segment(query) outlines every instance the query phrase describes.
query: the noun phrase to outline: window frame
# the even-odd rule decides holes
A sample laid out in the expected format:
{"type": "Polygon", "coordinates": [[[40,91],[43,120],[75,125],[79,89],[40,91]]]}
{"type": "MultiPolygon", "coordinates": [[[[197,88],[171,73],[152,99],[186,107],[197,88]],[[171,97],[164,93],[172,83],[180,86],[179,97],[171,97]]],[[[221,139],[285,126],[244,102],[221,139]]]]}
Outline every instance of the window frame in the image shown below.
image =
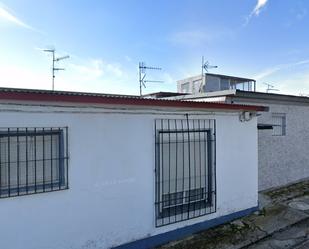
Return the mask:
{"type": "MultiPolygon", "coordinates": [[[[176,120],[167,119],[163,120],[156,120],[155,126],[156,134],[156,159],[155,178],[156,188],[155,199],[156,227],[163,226],[202,216],[216,212],[216,174],[215,163],[216,159],[215,146],[215,139],[216,135],[215,128],[215,120],[206,119],[200,120],[195,119],[187,120],[176,119],[176,120]],[[205,158],[203,168],[205,176],[202,176],[200,170],[200,176],[194,175],[194,185],[199,184],[196,188],[192,188],[189,180],[189,188],[182,183],[182,190],[178,191],[177,182],[181,178],[177,178],[177,174],[175,180],[176,187],[173,192],[165,193],[162,188],[165,180],[160,178],[161,174],[160,171],[164,171],[160,156],[160,152],[163,148],[164,141],[160,140],[166,132],[166,134],[176,133],[176,137],[180,134],[187,135],[188,140],[178,141],[178,143],[188,144],[188,155],[194,156],[194,173],[195,171],[195,153],[199,153],[199,157],[203,153],[205,154],[205,158]],[[200,140],[203,132],[205,141],[203,140],[207,145],[201,146],[201,141],[196,141],[194,136],[193,140],[190,139],[190,134],[197,133],[200,140]],[[192,191],[201,192],[197,195],[202,197],[195,200],[188,201],[194,196],[191,195],[192,191]],[[181,123],[182,128],[177,130],[170,127],[170,123],[175,123],[175,127],[177,122],[181,123]],[[175,195],[176,198],[164,198],[169,195],[175,195]],[[192,142],[194,144],[194,148],[189,149],[192,142]],[[195,143],[198,142],[199,147],[195,148],[195,143]],[[181,201],[176,196],[179,194],[181,201]],[[167,125],[162,124],[167,121],[167,125]],[[200,122],[204,124],[202,128],[200,122]],[[205,152],[201,150],[205,148],[205,152]],[[176,217],[180,215],[180,219],[176,217]],[[198,177],[199,181],[195,178],[198,177]],[[165,201],[168,205],[165,205],[165,201]]],[[[202,166],[202,162],[200,158],[199,164],[202,166]]],[[[190,173],[192,169],[189,165],[190,173]]],[[[188,163],[190,164],[191,160],[189,159],[188,163]]],[[[185,168],[183,168],[184,173],[185,168]]]]}
{"type": "Polygon", "coordinates": [[[181,87],[180,91],[181,89],[181,93],[190,93],[191,91],[191,86],[190,82],[184,82],[186,83],[182,83],[180,89],[181,87]]]}
{"type": "MultiPolygon", "coordinates": [[[[17,176],[17,186],[12,188],[10,182],[11,178],[10,172],[13,162],[7,161],[8,166],[7,187],[3,188],[1,184],[2,179],[1,176],[2,170],[0,169],[0,199],[4,198],[34,194],[48,192],[63,190],[69,188],[68,183],[68,127],[59,127],[55,128],[53,127],[43,128],[39,127],[29,128],[23,128],[20,127],[16,128],[0,128],[0,142],[2,138],[8,138],[8,146],[10,146],[10,142],[9,142],[12,137],[16,137],[18,142],[20,137],[26,137],[26,143],[30,142],[28,141],[29,137],[36,137],[43,136],[43,147],[45,146],[44,137],[58,136],[58,158],[53,158],[51,153],[51,159],[45,159],[45,153],[44,149],[43,157],[41,160],[43,163],[43,172],[45,169],[45,160],[58,160],[58,172],[56,181],[53,179],[53,175],[51,175],[51,183],[46,183],[44,172],[43,175],[43,183],[37,183],[37,179],[35,178],[34,182],[28,182],[28,168],[26,171],[26,186],[19,186],[20,182],[18,175],[20,174],[19,161],[13,163],[17,164],[16,168],[17,176]]],[[[28,160],[28,153],[26,156],[27,159],[24,161],[27,165],[32,160],[28,160]]],[[[36,161],[40,161],[39,159],[35,159],[35,165],[36,165],[36,161]]],[[[37,170],[36,166],[35,167],[35,175],[37,170]]],[[[2,166],[0,160],[0,167],[2,166]]],[[[51,169],[53,166],[51,162],[51,169]]],[[[9,149],[8,153],[11,153],[9,149]]],[[[20,145],[18,143],[17,147],[20,145]]],[[[35,155],[37,152],[35,150],[35,155]]],[[[28,147],[28,144],[25,146],[28,147]]]]}
{"type": "Polygon", "coordinates": [[[286,133],[287,124],[286,113],[275,113],[275,112],[271,114],[272,122],[272,136],[278,137],[282,136],[286,136],[287,132],[286,133]],[[281,124],[274,124],[274,119],[277,118],[281,118],[281,124]],[[280,128],[280,134],[275,134],[274,126],[275,127],[280,128]]]}

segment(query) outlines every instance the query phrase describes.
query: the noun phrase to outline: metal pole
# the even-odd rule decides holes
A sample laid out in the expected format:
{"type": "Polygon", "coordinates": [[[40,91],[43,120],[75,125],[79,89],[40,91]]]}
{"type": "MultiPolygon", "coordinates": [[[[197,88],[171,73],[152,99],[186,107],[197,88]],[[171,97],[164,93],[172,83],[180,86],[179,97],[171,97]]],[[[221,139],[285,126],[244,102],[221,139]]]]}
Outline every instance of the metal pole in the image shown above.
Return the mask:
{"type": "Polygon", "coordinates": [[[202,56],[202,76],[203,76],[204,62],[204,56],[202,56]]]}
{"type": "Polygon", "coordinates": [[[202,90],[204,83],[204,56],[202,56],[202,68],[201,79],[201,83],[199,88],[199,92],[202,92],[202,90]]]}
{"type": "Polygon", "coordinates": [[[139,77],[140,91],[140,96],[142,96],[142,83],[141,80],[142,82],[141,77],[141,63],[139,63],[139,77]]]}
{"type": "Polygon", "coordinates": [[[53,53],[52,71],[52,89],[54,92],[54,85],[55,71],[55,65],[54,67],[55,61],[55,51],[54,49],[52,53],[53,53]]]}
{"type": "Polygon", "coordinates": [[[146,87],[145,83],[148,82],[162,82],[160,81],[155,81],[149,80],[145,80],[146,74],[146,69],[155,70],[161,70],[161,68],[155,67],[147,67],[144,62],[139,62],[139,82],[140,86],[138,87],[140,87],[139,92],[140,92],[140,96],[142,96],[142,89],[143,87],[147,88],[146,87]]]}

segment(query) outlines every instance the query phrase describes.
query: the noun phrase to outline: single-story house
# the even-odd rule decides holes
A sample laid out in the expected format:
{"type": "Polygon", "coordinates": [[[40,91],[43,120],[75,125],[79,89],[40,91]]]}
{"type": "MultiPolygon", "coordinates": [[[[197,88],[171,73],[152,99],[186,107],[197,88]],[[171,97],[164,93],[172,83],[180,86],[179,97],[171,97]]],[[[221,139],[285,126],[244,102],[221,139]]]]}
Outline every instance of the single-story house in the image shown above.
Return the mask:
{"type": "Polygon", "coordinates": [[[1,223],[0,248],[33,249],[128,248],[150,248],[250,213],[256,210],[258,205],[258,169],[257,114],[267,109],[261,106],[189,101],[147,99],[131,96],[39,90],[0,88],[0,214],[1,223]]]}

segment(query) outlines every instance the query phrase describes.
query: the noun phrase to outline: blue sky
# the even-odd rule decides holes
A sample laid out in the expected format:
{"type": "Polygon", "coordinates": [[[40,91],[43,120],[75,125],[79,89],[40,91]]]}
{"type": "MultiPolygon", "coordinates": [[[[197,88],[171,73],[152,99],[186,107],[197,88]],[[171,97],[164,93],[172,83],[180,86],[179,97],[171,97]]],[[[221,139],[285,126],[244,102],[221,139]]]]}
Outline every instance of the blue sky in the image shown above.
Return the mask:
{"type": "Polygon", "coordinates": [[[111,1],[46,0],[42,1],[32,0],[0,0],[0,86],[51,89],[51,59],[49,54],[43,53],[40,49],[55,47],[59,57],[68,54],[72,57],[58,64],[67,69],[56,74],[56,90],[66,90],[131,94],[138,94],[138,75],[137,66],[139,61],[145,61],[147,65],[160,66],[163,70],[150,73],[147,79],[164,80],[164,83],[149,83],[143,92],[164,91],[176,91],[176,80],[199,74],[201,70],[201,56],[204,55],[212,64],[220,66],[210,72],[253,78],[257,79],[259,91],[265,91],[266,87],[263,83],[273,84],[281,93],[298,94],[309,94],[309,0],[198,0],[184,1],[178,0],[160,1],[139,1],[135,0],[111,1]]]}

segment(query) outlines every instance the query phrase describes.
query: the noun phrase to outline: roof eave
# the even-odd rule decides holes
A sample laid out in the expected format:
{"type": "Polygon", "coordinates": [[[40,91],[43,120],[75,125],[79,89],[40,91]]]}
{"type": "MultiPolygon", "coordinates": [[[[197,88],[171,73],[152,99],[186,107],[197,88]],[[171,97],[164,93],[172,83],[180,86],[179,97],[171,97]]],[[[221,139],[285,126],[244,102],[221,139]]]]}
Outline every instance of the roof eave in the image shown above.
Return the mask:
{"type": "Polygon", "coordinates": [[[101,96],[90,96],[79,94],[74,95],[74,94],[67,95],[65,94],[57,94],[48,92],[46,93],[26,92],[8,91],[2,92],[0,90],[0,100],[26,101],[47,102],[58,102],[90,104],[118,105],[135,106],[142,106],[149,107],[151,106],[164,107],[185,108],[200,109],[232,110],[253,111],[266,111],[267,107],[261,106],[242,105],[234,104],[219,103],[207,102],[185,101],[166,100],[162,100],[142,98],[119,97],[111,96],[107,97],[101,96]]]}

